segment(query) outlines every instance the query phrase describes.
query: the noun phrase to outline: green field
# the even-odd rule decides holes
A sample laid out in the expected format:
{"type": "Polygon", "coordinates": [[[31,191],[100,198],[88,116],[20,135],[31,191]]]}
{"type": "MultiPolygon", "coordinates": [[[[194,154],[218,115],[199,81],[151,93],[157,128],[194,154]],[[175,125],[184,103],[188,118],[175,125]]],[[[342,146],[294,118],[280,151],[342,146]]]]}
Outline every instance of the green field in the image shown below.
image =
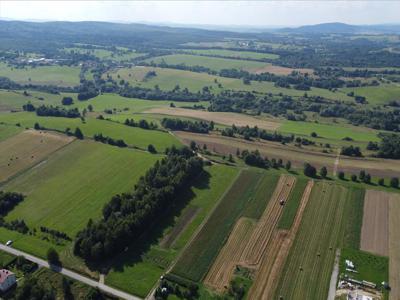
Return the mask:
{"type": "Polygon", "coordinates": [[[344,243],[344,237],[346,234],[355,239],[359,238],[360,232],[357,232],[353,229],[359,227],[356,223],[359,219],[352,219],[354,200],[363,194],[357,189],[350,189],[324,181],[322,182],[317,182],[312,191],[308,204],[304,213],[302,222],[285,264],[285,266],[280,278],[278,288],[275,292],[275,295],[279,295],[286,299],[326,299],[327,297],[331,275],[335,258],[335,253],[337,248],[341,248],[344,243]]]}
{"type": "MultiPolygon", "coordinates": [[[[107,73],[115,79],[119,77],[127,81],[134,86],[139,86],[147,88],[153,88],[157,84],[161,90],[172,90],[178,84],[181,89],[186,88],[193,92],[201,91],[203,87],[208,86],[213,93],[218,93],[225,90],[256,91],[262,93],[282,94],[297,97],[304,96],[304,91],[293,89],[277,87],[273,82],[264,82],[252,81],[250,85],[244,84],[243,80],[212,75],[205,73],[201,73],[175,69],[137,66],[135,67],[118,69],[113,72],[107,73]],[[148,71],[155,71],[157,76],[143,80],[148,71]],[[220,83],[222,87],[218,87],[220,83]]],[[[334,100],[345,100],[352,101],[352,99],[343,92],[334,92],[326,89],[314,88],[306,92],[310,96],[320,96],[334,100]]]]}
{"type": "Polygon", "coordinates": [[[15,259],[15,256],[3,251],[0,251],[0,268],[3,268],[15,259]]]}
{"type": "Polygon", "coordinates": [[[285,205],[285,210],[284,208],[283,213],[279,219],[278,228],[283,229],[290,229],[292,225],[296,215],[298,208],[299,207],[304,190],[308,182],[308,180],[304,178],[297,178],[295,185],[285,205]]]}
{"type": "MultiPolygon", "coordinates": [[[[290,134],[310,136],[312,132],[317,133],[318,137],[323,138],[335,140],[341,140],[346,137],[349,137],[356,141],[364,142],[373,141],[380,141],[380,138],[376,135],[380,132],[376,130],[353,126],[349,125],[345,127],[337,124],[327,124],[285,120],[279,128],[280,132],[290,134]]],[[[319,139],[314,139],[317,141],[319,139]]]]}
{"type": "Polygon", "coordinates": [[[221,49],[189,49],[184,51],[190,54],[194,54],[209,55],[216,56],[229,57],[238,58],[263,59],[275,59],[279,58],[279,55],[274,54],[270,53],[262,53],[247,51],[237,51],[221,49]]]}
{"type": "Polygon", "coordinates": [[[23,129],[19,127],[12,125],[0,124],[0,141],[5,140],[10,137],[19,133],[22,132],[23,129]]]}
{"type": "Polygon", "coordinates": [[[68,86],[75,86],[79,85],[79,81],[80,67],[58,66],[40,66],[33,68],[29,66],[22,69],[18,69],[14,67],[10,67],[4,63],[0,63],[0,76],[6,77],[18,83],[27,84],[49,85],[68,86]]]}
{"type": "Polygon", "coordinates": [[[121,52],[114,53],[113,51],[102,49],[88,49],[80,48],[74,47],[76,48],[64,48],[64,52],[69,52],[73,51],[76,53],[93,55],[101,59],[106,60],[111,60],[119,62],[126,61],[145,55],[144,53],[130,52],[129,51],[121,52]]]}
{"type": "Polygon", "coordinates": [[[340,90],[346,93],[353,92],[357,95],[366,97],[369,104],[376,105],[381,105],[386,104],[390,101],[395,100],[400,100],[400,85],[392,84],[382,84],[378,86],[359,87],[355,88],[344,88],[340,90]]]}
{"type": "Polygon", "coordinates": [[[86,118],[85,123],[79,118],[45,117],[39,117],[34,113],[21,112],[17,113],[6,113],[0,114],[0,122],[4,122],[8,124],[14,124],[19,123],[24,127],[28,127],[32,128],[36,122],[48,129],[54,129],[64,131],[67,127],[74,131],[76,127],[80,128],[85,136],[92,138],[94,134],[102,133],[104,135],[117,139],[123,139],[128,145],[135,146],[146,149],[149,144],[153,144],[157,151],[163,151],[168,147],[175,145],[180,145],[180,142],[173,136],[165,132],[150,130],[145,130],[140,128],[127,126],[118,123],[105,120],[100,120],[93,118],[86,118]]]}
{"type": "Polygon", "coordinates": [[[179,211],[175,216],[170,224],[162,228],[162,233],[154,234],[155,238],[143,253],[140,253],[140,257],[135,259],[137,255],[134,250],[125,254],[119,256],[114,263],[114,267],[106,277],[106,283],[116,287],[143,297],[147,294],[164,272],[166,268],[187,243],[195,231],[205,218],[225,191],[231,184],[238,172],[237,169],[225,166],[214,166],[206,168],[206,172],[196,181],[195,186],[181,195],[183,202],[188,202],[185,208],[179,211]],[[164,236],[170,232],[175,224],[178,224],[180,219],[189,207],[196,207],[200,209],[192,221],[181,234],[170,249],[164,249],[160,247],[158,243],[164,236]]]}
{"type": "Polygon", "coordinates": [[[261,178],[260,173],[252,171],[243,170],[239,177],[218,205],[206,223],[196,237],[185,250],[172,270],[173,274],[195,281],[200,281],[206,273],[223,245],[225,240],[239,217],[246,208],[250,199],[254,197],[256,190],[258,178],[261,178]]]}
{"type": "Polygon", "coordinates": [[[200,56],[185,54],[171,54],[173,55],[168,55],[151,58],[144,61],[147,62],[162,63],[160,62],[164,61],[168,64],[176,65],[180,64],[184,64],[188,66],[201,66],[209,68],[212,70],[218,71],[222,69],[232,69],[232,68],[245,70],[252,71],[260,69],[268,65],[268,63],[259,62],[233,59],[229,59],[213,57],[200,56]]]}
{"type": "Polygon", "coordinates": [[[72,237],[85,226],[90,218],[99,219],[104,204],[108,202],[113,195],[126,191],[130,191],[141,175],[161,157],[143,152],[109,146],[98,143],[86,141],[75,141],[68,146],[56,152],[48,160],[24,173],[4,186],[4,190],[21,192],[27,195],[24,201],[6,216],[6,220],[23,219],[30,228],[44,226],[65,232],[72,237]]]}

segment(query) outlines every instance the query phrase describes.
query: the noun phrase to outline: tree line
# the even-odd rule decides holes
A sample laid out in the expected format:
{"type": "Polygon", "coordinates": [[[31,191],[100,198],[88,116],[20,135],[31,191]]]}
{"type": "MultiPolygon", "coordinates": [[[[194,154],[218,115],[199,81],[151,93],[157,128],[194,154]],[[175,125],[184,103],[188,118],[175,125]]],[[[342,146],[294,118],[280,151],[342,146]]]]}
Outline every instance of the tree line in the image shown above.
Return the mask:
{"type": "Polygon", "coordinates": [[[163,118],[161,122],[162,126],[168,129],[172,130],[176,130],[192,132],[197,133],[203,133],[205,134],[214,129],[214,122],[196,121],[187,120],[183,120],[176,118],[163,118]]]}
{"type": "Polygon", "coordinates": [[[154,223],[159,218],[174,204],[182,190],[191,185],[191,181],[203,170],[203,162],[189,148],[185,147],[178,149],[173,147],[166,150],[167,156],[159,161],[140,178],[133,193],[129,193],[113,196],[110,202],[104,206],[102,218],[96,222],[89,220],[87,227],[78,233],[74,246],[74,253],[90,261],[98,261],[110,257],[123,250],[126,246],[130,245],[134,247],[140,236],[143,236],[154,223]]]}

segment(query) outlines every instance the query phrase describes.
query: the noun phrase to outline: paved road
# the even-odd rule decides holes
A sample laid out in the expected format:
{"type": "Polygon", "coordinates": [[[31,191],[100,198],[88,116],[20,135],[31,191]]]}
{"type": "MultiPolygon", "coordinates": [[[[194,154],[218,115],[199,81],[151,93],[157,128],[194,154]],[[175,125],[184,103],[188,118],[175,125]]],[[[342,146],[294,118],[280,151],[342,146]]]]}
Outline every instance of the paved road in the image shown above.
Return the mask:
{"type": "Polygon", "coordinates": [[[4,245],[5,244],[0,244],[0,250],[10,253],[17,256],[22,255],[27,259],[38,264],[40,266],[44,267],[49,268],[66,276],[76,280],[93,287],[98,288],[103,291],[110,294],[123,299],[132,300],[141,300],[141,298],[134,296],[96,281],[64,268],[59,267],[57,266],[51,265],[46,261],[21,251],[4,245]]]}

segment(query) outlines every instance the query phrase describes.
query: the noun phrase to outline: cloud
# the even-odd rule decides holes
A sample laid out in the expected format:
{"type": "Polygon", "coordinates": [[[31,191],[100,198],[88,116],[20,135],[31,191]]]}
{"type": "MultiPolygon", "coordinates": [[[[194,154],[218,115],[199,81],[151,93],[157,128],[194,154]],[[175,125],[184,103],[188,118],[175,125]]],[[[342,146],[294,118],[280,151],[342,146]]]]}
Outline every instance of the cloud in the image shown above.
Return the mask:
{"type": "Polygon", "coordinates": [[[141,22],[195,24],[234,25],[269,26],[273,25],[282,26],[293,26],[329,22],[343,22],[354,24],[400,23],[400,2],[388,1],[50,1],[8,1],[0,0],[0,17],[5,18],[32,20],[102,21],[121,22],[141,22]]]}

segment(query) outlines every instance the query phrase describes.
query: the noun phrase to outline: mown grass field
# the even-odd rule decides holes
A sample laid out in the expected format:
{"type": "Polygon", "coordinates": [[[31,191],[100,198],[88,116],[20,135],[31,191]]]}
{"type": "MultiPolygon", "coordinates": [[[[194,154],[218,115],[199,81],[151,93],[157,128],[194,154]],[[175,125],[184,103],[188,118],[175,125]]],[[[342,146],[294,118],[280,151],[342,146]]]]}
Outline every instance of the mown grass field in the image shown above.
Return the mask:
{"type": "Polygon", "coordinates": [[[4,190],[20,192],[28,196],[14,210],[7,215],[6,220],[23,219],[30,228],[44,226],[65,232],[72,237],[85,226],[90,218],[95,219],[99,218],[104,204],[108,202],[112,196],[118,193],[130,191],[141,175],[156,162],[159,156],[129,149],[123,149],[98,143],[86,141],[76,141],[52,155],[48,160],[16,178],[4,186],[4,190]]]}
{"type": "Polygon", "coordinates": [[[69,52],[73,51],[76,53],[93,55],[101,59],[108,60],[118,61],[119,62],[124,61],[128,61],[135,58],[145,55],[144,53],[130,52],[125,52],[121,54],[117,53],[113,53],[112,51],[103,49],[88,49],[80,48],[74,47],[76,48],[64,48],[64,52],[69,52]]]}
{"type": "MultiPolygon", "coordinates": [[[[373,141],[380,141],[378,136],[379,131],[376,130],[359,127],[349,125],[345,127],[337,124],[327,124],[285,120],[279,128],[279,131],[283,133],[299,135],[305,135],[310,137],[312,132],[316,132],[319,138],[323,138],[335,140],[342,140],[346,137],[349,137],[356,141],[364,142],[373,141]]],[[[314,139],[317,141],[319,139],[314,139]]]]}
{"type": "Polygon", "coordinates": [[[79,79],[80,67],[58,66],[41,66],[33,68],[29,66],[23,69],[19,69],[11,67],[4,63],[0,63],[0,76],[7,77],[13,81],[24,84],[52,85],[65,86],[75,86],[79,85],[79,79]]]}
{"type": "Polygon", "coordinates": [[[106,277],[106,283],[116,287],[143,297],[147,295],[150,290],[165,271],[166,268],[187,243],[195,231],[236,177],[238,173],[238,169],[220,165],[216,165],[206,168],[206,172],[195,182],[195,186],[180,196],[184,202],[188,202],[185,208],[179,211],[173,218],[169,224],[162,228],[162,232],[155,234],[153,239],[139,258],[135,259],[134,250],[118,257],[113,264],[114,266],[110,272],[106,277]],[[180,235],[170,249],[164,249],[159,246],[159,242],[164,236],[170,232],[175,225],[179,223],[180,218],[184,215],[186,210],[192,207],[196,207],[200,209],[196,216],[180,235]]]}
{"type": "Polygon", "coordinates": [[[32,128],[37,121],[42,126],[48,129],[54,129],[63,131],[67,128],[71,128],[72,133],[78,126],[82,131],[86,138],[87,137],[92,138],[94,134],[102,133],[104,135],[117,139],[123,139],[128,145],[135,146],[146,149],[149,144],[153,144],[157,151],[163,151],[168,147],[175,145],[180,145],[180,142],[174,137],[166,132],[151,130],[145,130],[140,128],[127,126],[118,123],[105,120],[100,120],[93,118],[86,118],[85,123],[79,118],[44,117],[38,117],[35,113],[22,112],[18,113],[8,113],[0,114],[0,121],[10,124],[20,123],[24,127],[28,127],[32,128]]]}
{"type": "Polygon", "coordinates": [[[23,129],[17,126],[12,125],[0,124],[0,142],[21,132],[23,129]]]}
{"type": "Polygon", "coordinates": [[[357,95],[366,97],[369,104],[376,105],[382,105],[387,103],[392,100],[400,100],[400,85],[392,84],[382,84],[378,86],[363,87],[351,88],[344,88],[339,90],[346,92],[353,92],[357,95]]]}
{"type": "Polygon", "coordinates": [[[285,208],[279,220],[278,227],[280,229],[290,229],[292,225],[294,220],[305,188],[308,182],[308,180],[304,178],[297,178],[295,185],[285,205],[285,208]]]}
{"type": "Polygon", "coordinates": [[[350,189],[324,181],[316,183],[311,194],[311,197],[305,211],[301,225],[298,233],[291,249],[282,274],[280,278],[278,288],[275,293],[275,298],[282,295],[284,299],[326,299],[328,292],[331,275],[335,258],[336,249],[341,247],[345,244],[344,239],[346,233],[349,240],[358,239],[361,233],[354,229],[359,228],[358,220],[351,218],[356,200],[362,194],[356,189],[350,189]]]}
{"type": "Polygon", "coordinates": [[[212,70],[218,71],[222,69],[241,69],[250,71],[259,69],[264,67],[268,65],[268,63],[259,62],[255,61],[251,61],[232,59],[221,58],[213,57],[200,56],[185,54],[171,54],[173,55],[158,56],[160,57],[150,58],[144,61],[149,63],[153,61],[155,63],[160,63],[164,60],[167,64],[171,64],[175,65],[180,64],[184,64],[188,66],[201,66],[209,68],[212,70]]]}
{"type": "Polygon", "coordinates": [[[262,53],[247,51],[239,51],[220,49],[189,49],[184,51],[190,54],[194,54],[209,55],[216,56],[229,57],[238,58],[263,59],[275,59],[279,58],[279,55],[270,53],[262,53]]]}
{"type": "Polygon", "coordinates": [[[234,224],[245,209],[249,201],[255,195],[258,179],[261,175],[257,172],[244,170],[229,191],[225,195],[203,227],[196,237],[185,250],[172,270],[173,274],[195,281],[200,281],[203,277],[218,254],[234,224]]]}

